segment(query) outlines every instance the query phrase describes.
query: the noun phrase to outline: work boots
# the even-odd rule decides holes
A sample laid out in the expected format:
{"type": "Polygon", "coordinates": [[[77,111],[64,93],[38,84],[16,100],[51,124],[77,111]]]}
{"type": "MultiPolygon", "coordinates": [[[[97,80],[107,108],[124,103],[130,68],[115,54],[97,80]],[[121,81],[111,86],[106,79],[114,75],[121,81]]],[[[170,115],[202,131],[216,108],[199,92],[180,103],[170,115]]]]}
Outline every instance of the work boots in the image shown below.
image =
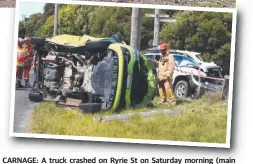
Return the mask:
{"type": "Polygon", "coordinates": [[[161,88],[158,89],[158,90],[160,98],[160,103],[165,103],[166,101],[166,96],[164,94],[164,90],[161,88]]]}
{"type": "Polygon", "coordinates": [[[171,89],[167,89],[166,91],[166,95],[165,96],[164,92],[162,88],[159,88],[158,92],[159,92],[160,99],[160,103],[164,103],[167,102],[173,105],[176,105],[177,101],[173,94],[172,90],[171,89]]]}
{"type": "Polygon", "coordinates": [[[171,89],[167,89],[166,91],[166,95],[168,102],[172,104],[172,105],[176,105],[177,101],[173,94],[172,90],[171,89]]]}
{"type": "Polygon", "coordinates": [[[29,87],[29,80],[27,78],[25,81],[25,87],[29,87]]]}
{"type": "Polygon", "coordinates": [[[16,88],[22,88],[25,87],[21,84],[21,80],[17,80],[16,83],[16,88]]]}

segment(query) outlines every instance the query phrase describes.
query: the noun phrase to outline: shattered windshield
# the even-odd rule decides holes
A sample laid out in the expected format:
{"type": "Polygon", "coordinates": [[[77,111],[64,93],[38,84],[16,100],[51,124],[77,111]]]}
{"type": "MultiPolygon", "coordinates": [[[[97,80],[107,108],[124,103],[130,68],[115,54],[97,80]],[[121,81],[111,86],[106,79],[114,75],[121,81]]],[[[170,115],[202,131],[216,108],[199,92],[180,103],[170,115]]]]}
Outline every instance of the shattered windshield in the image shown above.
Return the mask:
{"type": "Polygon", "coordinates": [[[198,67],[198,63],[197,63],[193,60],[190,58],[183,56],[177,55],[173,55],[175,60],[175,65],[178,67],[186,66],[190,65],[198,67]]]}

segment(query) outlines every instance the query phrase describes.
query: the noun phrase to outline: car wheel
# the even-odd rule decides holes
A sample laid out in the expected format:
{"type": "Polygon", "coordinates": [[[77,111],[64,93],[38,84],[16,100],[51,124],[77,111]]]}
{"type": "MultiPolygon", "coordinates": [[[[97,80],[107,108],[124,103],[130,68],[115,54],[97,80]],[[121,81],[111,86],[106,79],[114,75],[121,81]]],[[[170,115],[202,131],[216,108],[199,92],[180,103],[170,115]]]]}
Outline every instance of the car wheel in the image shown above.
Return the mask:
{"type": "Polygon", "coordinates": [[[180,99],[185,98],[188,96],[189,86],[187,81],[183,80],[182,80],[178,82],[175,87],[174,92],[176,97],[180,99]]]}
{"type": "Polygon", "coordinates": [[[100,111],[101,109],[102,104],[100,103],[81,103],[79,106],[80,109],[85,113],[96,113],[100,111]]]}
{"type": "Polygon", "coordinates": [[[30,92],[29,95],[29,100],[35,102],[39,102],[43,101],[43,95],[41,93],[35,92],[30,92]]]}

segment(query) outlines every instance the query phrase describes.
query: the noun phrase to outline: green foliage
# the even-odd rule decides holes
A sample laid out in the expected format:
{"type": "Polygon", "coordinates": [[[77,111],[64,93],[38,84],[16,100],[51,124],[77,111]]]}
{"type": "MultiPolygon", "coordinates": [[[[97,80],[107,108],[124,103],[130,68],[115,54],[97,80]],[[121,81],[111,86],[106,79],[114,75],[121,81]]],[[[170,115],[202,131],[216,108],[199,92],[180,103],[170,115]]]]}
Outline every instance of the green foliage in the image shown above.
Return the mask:
{"type": "Polygon", "coordinates": [[[43,24],[43,21],[42,23],[41,19],[43,15],[40,13],[35,14],[31,15],[29,19],[27,20],[25,24],[26,28],[26,35],[28,35],[32,36],[36,35],[36,34],[38,30],[43,24]]]}
{"type": "Polygon", "coordinates": [[[44,10],[42,20],[43,24],[47,19],[48,17],[54,14],[55,5],[56,4],[46,3],[44,7],[44,10]]]}
{"type": "Polygon", "coordinates": [[[51,37],[53,36],[54,20],[54,17],[53,16],[49,16],[47,20],[43,26],[41,26],[37,34],[36,35],[36,36],[51,37]]]}
{"type": "Polygon", "coordinates": [[[24,21],[20,21],[19,24],[19,29],[18,36],[24,38],[26,34],[26,31],[24,21]]]}
{"type": "Polygon", "coordinates": [[[232,21],[232,14],[222,13],[199,12],[187,11],[177,13],[175,16],[177,23],[173,24],[167,24],[162,27],[161,34],[161,40],[169,42],[171,48],[175,49],[179,49],[193,51],[201,52],[202,56],[205,61],[213,61],[219,65],[223,66],[223,74],[229,74],[230,50],[231,35],[232,21]]]}
{"type": "Polygon", "coordinates": [[[124,36],[125,36],[125,40],[129,43],[130,38],[131,26],[131,10],[128,8],[121,8],[115,7],[107,8],[103,7],[99,7],[95,10],[89,16],[89,23],[90,35],[102,37],[105,37],[112,36],[114,33],[119,32],[124,36]]]}
{"type": "MultiPolygon", "coordinates": [[[[232,23],[232,14],[228,13],[189,11],[161,10],[161,14],[169,14],[172,18],[177,20],[176,24],[168,23],[161,23],[160,42],[164,41],[169,42],[171,48],[176,49],[195,51],[202,53],[202,58],[206,61],[213,61],[223,67],[223,74],[229,74],[230,50],[232,23]]],[[[129,43],[131,34],[131,8],[127,8],[94,6],[68,5],[61,5],[59,15],[59,25],[58,34],[87,35],[98,37],[107,37],[112,36],[115,32],[120,32],[125,38],[126,43],[129,43]]],[[[44,9],[44,14],[33,14],[25,24],[24,28],[24,21],[20,21],[19,31],[20,35],[24,35],[24,33],[37,36],[43,36],[45,37],[52,36],[53,32],[53,22],[54,4],[47,4],[44,9]]],[[[154,22],[154,18],[145,17],[145,13],[154,13],[154,10],[150,9],[143,9],[142,15],[141,38],[141,49],[142,49],[152,46],[154,22]]]]}
{"type": "Polygon", "coordinates": [[[41,13],[37,13],[32,15],[27,19],[22,21],[20,21],[19,30],[19,34],[21,37],[25,37],[27,35],[32,36],[36,35],[36,34],[40,27],[41,25],[42,27],[43,23],[41,19],[43,15],[41,13]]]}
{"type": "Polygon", "coordinates": [[[71,34],[76,35],[77,30],[78,31],[75,27],[75,21],[77,17],[77,6],[75,5],[64,5],[66,6],[62,6],[60,11],[59,14],[59,26],[58,33],[62,34],[63,33],[71,34]]]}
{"type": "MultiPolygon", "coordinates": [[[[208,99],[209,97],[205,98],[189,102],[185,102],[173,107],[169,104],[163,104],[151,109],[149,108],[129,109],[125,110],[120,113],[113,113],[110,111],[101,112],[96,114],[84,114],[77,109],[75,110],[65,110],[61,108],[57,108],[54,103],[43,102],[33,111],[31,126],[32,133],[47,134],[83,136],[103,137],[120,138],[143,139],[162,140],[185,141],[198,142],[221,143],[226,143],[227,106],[227,101],[223,101],[218,98],[208,99]],[[159,111],[162,109],[172,109],[177,110],[183,110],[183,113],[179,115],[170,115],[158,114],[154,116],[146,118],[140,116],[138,112],[149,111],[159,111]],[[136,114],[127,121],[114,120],[106,122],[96,122],[92,119],[104,116],[119,114],[124,114],[128,113],[136,114]]],[[[158,102],[158,99],[153,100],[158,102]]]]}
{"type": "MultiPolygon", "coordinates": [[[[59,17],[59,25],[58,34],[62,34],[83,35],[85,34],[97,37],[105,37],[112,36],[114,33],[119,32],[125,37],[125,40],[128,44],[130,40],[131,26],[131,9],[129,8],[107,7],[108,8],[102,7],[87,6],[73,5],[62,5],[60,10],[59,17]]],[[[148,12],[152,14],[152,10],[145,9],[143,12],[142,30],[141,45],[142,48],[150,46],[152,44],[149,44],[153,36],[153,18],[144,17],[144,14],[148,12]]],[[[47,36],[49,29],[46,30],[46,28],[51,28],[51,26],[46,25],[46,22],[40,30],[39,33],[42,36],[47,36]]]]}

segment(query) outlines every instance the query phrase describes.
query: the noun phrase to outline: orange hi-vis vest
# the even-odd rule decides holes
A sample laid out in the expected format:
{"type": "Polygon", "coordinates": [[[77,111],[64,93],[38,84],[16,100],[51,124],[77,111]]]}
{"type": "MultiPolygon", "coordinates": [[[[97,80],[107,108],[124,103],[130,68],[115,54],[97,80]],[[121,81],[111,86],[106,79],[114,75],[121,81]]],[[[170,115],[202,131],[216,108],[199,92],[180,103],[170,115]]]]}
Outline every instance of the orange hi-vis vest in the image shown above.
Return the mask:
{"type": "Polygon", "coordinates": [[[32,55],[33,55],[34,47],[34,45],[30,44],[29,43],[26,47],[26,54],[27,56],[32,55]]]}
{"type": "Polygon", "coordinates": [[[17,66],[20,67],[24,67],[25,65],[25,55],[26,57],[25,52],[24,48],[19,48],[18,46],[17,55],[17,66]]]}
{"type": "Polygon", "coordinates": [[[34,46],[32,44],[28,44],[25,49],[25,56],[26,54],[25,63],[26,66],[31,66],[32,65],[33,57],[34,46]]]}

